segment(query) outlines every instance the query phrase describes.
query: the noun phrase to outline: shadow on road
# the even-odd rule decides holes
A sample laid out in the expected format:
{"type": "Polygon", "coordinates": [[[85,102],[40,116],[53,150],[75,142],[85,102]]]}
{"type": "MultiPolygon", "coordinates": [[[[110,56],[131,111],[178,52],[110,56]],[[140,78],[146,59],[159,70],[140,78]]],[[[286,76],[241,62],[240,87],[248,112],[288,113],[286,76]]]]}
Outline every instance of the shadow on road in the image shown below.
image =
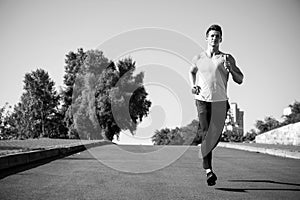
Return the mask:
{"type": "Polygon", "coordinates": [[[230,182],[246,182],[261,183],[267,183],[278,184],[287,185],[296,186],[300,186],[300,184],[295,183],[291,183],[281,182],[269,180],[227,180],[230,182]]]}
{"type": "Polygon", "coordinates": [[[45,159],[30,163],[23,165],[21,165],[17,166],[2,170],[0,170],[0,180],[8,176],[21,172],[37,167],[51,162],[57,159],[62,158],[70,155],[65,155],[63,156],[57,156],[45,159]]]}
{"type": "Polygon", "coordinates": [[[92,157],[66,157],[61,160],[98,160],[96,158],[92,157]]]}
{"type": "MultiPolygon", "coordinates": [[[[300,187],[299,189],[291,188],[214,188],[217,190],[232,192],[239,192],[256,191],[254,190],[261,191],[300,191],[300,187]]],[[[285,185],[296,186],[300,186],[300,184],[292,183],[281,182],[269,180],[227,180],[230,182],[241,182],[258,183],[267,183],[276,184],[285,185]]]]}
{"type": "Polygon", "coordinates": [[[255,190],[258,191],[292,191],[297,192],[295,191],[300,191],[300,189],[296,189],[284,188],[214,188],[217,190],[232,192],[243,192],[252,191],[250,190],[255,191],[255,190]]]}
{"type": "MultiPolygon", "coordinates": [[[[44,165],[58,159],[71,159],[69,156],[85,150],[87,149],[85,148],[80,150],[79,150],[64,154],[48,158],[47,158],[33,162],[22,165],[20,165],[5,169],[1,170],[0,171],[0,180],[8,176],[21,172],[34,168],[35,168],[39,166],[44,165]]],[[[87,158],[90,160],[94,159],[96,158],[87,158]]],[[[81,159],[86,159],[84,158],[78,158],[81,159]]],[[[72,158],[75,159],[77,158],[72,158]]]]}

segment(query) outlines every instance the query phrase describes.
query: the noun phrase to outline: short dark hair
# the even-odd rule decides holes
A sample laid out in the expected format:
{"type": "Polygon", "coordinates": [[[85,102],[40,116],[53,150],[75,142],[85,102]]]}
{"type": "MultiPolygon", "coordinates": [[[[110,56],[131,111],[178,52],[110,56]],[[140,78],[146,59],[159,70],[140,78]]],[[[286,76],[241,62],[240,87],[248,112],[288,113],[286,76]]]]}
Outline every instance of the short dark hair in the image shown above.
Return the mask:
{"type": "Polygon", "coordinates": [[[211,25],[209,28],[208,28],[206,32],[206,37],[210,31],[213,30],[218,31],[222,37],[222,30],[220,26],[216,24],[211,25]]]}

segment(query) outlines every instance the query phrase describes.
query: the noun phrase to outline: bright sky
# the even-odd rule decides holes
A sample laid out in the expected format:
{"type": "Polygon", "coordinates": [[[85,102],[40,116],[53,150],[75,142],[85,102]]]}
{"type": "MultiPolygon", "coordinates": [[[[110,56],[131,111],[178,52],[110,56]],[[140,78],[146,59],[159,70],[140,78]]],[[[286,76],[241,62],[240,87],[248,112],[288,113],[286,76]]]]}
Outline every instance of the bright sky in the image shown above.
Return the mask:
{"type": "MultiPolygon", "coordinates": [[[[245,111],[245,130],[253,129],[255,121],[270,115],[280,120],[284,108],[296,100],[300,101],[300,88],[299,79],[300,69],[297,60],[299,52],[298,47],[300,43],[300,2],[296,0],[256,0],[252,1],[228,0],[203,1],[199,0],[180,1],[176,0],[170,1],[154,0],[150,1],[132,0],[124,1],[109,0],[105,1],[93,0],[54,0],[50,1],[42,0],[0,0],[0,25],[1,29],[0,48],[1,71],[0,76],[0,107],[8,101],[12,106],[18,102],[22,92],[24,74],[40,67],[47,70],[58,87],[63,86],[64,64],[65,55],[70,51],[75,51],[81,47],[86,50],[104,47],[103,43],[129,31],[142,29],[146,27],[154,27],[162,30],[161,37],[168,30],[170,37],[152,39],[159,42],[170,41],[175,44],[169,51],[176,49],[176,44],[184,41],[174,39],[179,35],[187,37],[200,47],[206,48],[204,34],[209,25],[216,23],[221,25],[223,29],[223,42],[220,49],[233,55],[245,76],[244,83],[240,86],[235,84],[230,79],[228,91],[231,102],[237,102],[240,108],[245,111]]],[[[186,90],[185,82],[188,72],[189,64],[183,59],[168,52],[150,49],[131,52],[130,55],[135,59],[140,70],[145,72],[145,81],[153,106],[149,117],[140,127],[137,133],[138,141],[121,133],[120,143],[148,143],[153,130],[184,125],[196,118],[196,111],[193,100],[181,90],[186,90]],[[153,78],[161,76],[171,81],[153,78]],[[178,81],[172,82],[172,78],[178,81]]],[[[140,39],[138,30],[132,39],[120,44],[120,49],[130,43],[136,43],[140,39]]],[[[115,49],[113,45],[110,49],[100,49],[111,59],[116,59],[110,51],[115,49]]],[[[195,49],[188,51],[184,56],[191,60],[195,49]]],[[[183,49],[189,49],[190,44],[182,43],[183,49]]],[[[151,39],[152,35],[148,32],[147,37],[151,39]]]]}

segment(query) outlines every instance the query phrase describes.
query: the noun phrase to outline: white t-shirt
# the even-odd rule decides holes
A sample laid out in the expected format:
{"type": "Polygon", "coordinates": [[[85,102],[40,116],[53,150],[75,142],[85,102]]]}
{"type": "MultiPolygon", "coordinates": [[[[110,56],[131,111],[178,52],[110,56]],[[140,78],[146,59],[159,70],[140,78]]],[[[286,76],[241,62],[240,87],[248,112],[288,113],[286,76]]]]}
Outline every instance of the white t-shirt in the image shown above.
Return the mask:
{"type": "Polygon", "coordinates": [[[229,74],[224,65],[225,57],[224,59],[225,54],[221,53],[211,58],[207,56],[206,52],[202,52],[202,53],[194,57],[193,63],[196,67],[196,78],[197,84],[201,89],[199,94],[195,95],[195,99],[210,102],[224,101],[228,100],[227,93],[227,85],[229,74]]]}

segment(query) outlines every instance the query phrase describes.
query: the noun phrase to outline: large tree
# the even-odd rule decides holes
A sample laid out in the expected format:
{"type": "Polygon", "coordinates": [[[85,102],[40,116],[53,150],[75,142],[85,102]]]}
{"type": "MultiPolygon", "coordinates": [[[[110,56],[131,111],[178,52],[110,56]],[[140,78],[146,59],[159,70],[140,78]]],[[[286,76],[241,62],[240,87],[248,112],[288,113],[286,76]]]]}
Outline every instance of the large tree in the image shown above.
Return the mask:
{"type": "Polygon", "coordinates": [[[73,117],[70,106],[71,106],[72,102],[73,88],[77,77],[79,72],[83,65],[86,57],[86,53],[82,48],[78,48],[77,52],[70,51],[66,56],[65,61],[65,68],[64,83],[65,87],[61,93],[62,99],[62,106],[60,112],[60,114],[66,128],[65,129],[69,133],[67,133],[69,138],[77,138],[78,134],[74,128],[73,121],[73,117]]]}
{"type": "Polygon", "coordinates": [[[81,139],[102,139],[103,135],[96,116],[95,103],[95,99],[96,87],[100,79],[103,70],[113,63],[107,59],[100,50],[90,50],[86,52],[86,57],[83,64],[81,68],[78,72],[73,88],[72,108],[73,124],[73,129],[75,129],[81,139]]]}
{"type": "Polygon", "coordinates": [[[112,63],[103,71],[100,77],[96,92],[96,114],[101,128],[108,140],[113,140],[114,136],[119,137],[120,130],[129,130],[133,135],[138,122],[142,121],[142,118],[148,114],[151,103],[147,98],[147,93],[143,85],[144,74],[142,72],[134,76],[134,72],[136,68],[135,63],[131,58],[126,58],[117,62],[116,66],[112,63]]]}
{"type": "Polygon", "coordinates": [[[63,104],[62,106],[66,111],[68,108],[72,103],[73,86],[74,86],[79,70],[82,68],[84,61],[86,57],[86,53],[82,48],[78,48],[77,52],[70,51],[66,56],[65,61],[65,70],[64,81],[65,87],[63,91],[62,92],[62,96],[63,104]]]}
{"type": "Polygon", "coordinates": [[[14,110],[11,116],[11,126],[17,130],[18,136],[20,138],[52,137],[56,137],[59,133],[57,127],[59,127],[59,122],[55,120],[58,108],[59,102],[59,96],[55,90],[55,83],[50,79],[49,75],[44,69],[38,69],[29,73],[25,73],[24,86],[24,92],[21,97],[21,101],[16,105],[15,104],[14,110]]]}

